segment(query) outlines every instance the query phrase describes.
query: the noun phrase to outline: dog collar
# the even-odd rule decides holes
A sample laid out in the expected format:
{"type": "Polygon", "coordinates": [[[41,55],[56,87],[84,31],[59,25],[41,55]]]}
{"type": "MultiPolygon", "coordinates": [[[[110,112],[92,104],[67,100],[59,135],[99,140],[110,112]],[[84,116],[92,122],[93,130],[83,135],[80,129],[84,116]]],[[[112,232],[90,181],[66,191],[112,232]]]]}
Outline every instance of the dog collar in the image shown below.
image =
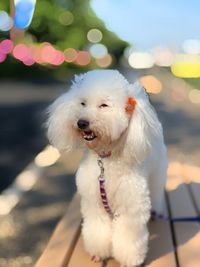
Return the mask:
{"type": "Polygon", "coordinates": [[[105,158],[110,157],[112,153],[111,152],[111,151],[106,152],[104,151],[99,154],[97,155],[101,158],[105,158]]]}

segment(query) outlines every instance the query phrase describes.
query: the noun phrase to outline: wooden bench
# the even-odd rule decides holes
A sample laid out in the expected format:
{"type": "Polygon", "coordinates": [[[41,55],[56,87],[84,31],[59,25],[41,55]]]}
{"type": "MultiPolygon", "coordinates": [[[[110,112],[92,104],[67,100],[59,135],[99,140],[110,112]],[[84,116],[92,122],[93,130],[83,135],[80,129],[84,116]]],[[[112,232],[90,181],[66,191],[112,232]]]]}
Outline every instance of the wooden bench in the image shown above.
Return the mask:
{"type": "MultiPolygon", "coordinates": [[[[196,222],[175,222],[171,223],[163,220],[157,220],[149,223],[150,237],[149,252],[144,267],[200,267],[200,224],[196,222]]],[[[119,267],[119,264],[112,259],[103,263],[93,263],[83,247],[82,239],[80,234],[81,218],[79,204],[79,196],[75,195],[69,206],[65,215],[58,224],[46,248],[34,267],[119,267]]],[[[195,216],[199,214],[200,210],[200,173],[199,169],[195,167],[174,162],[170,164],[166,189],[166,204],[168,213],[171,218],[178,217],[195,216]]]]}

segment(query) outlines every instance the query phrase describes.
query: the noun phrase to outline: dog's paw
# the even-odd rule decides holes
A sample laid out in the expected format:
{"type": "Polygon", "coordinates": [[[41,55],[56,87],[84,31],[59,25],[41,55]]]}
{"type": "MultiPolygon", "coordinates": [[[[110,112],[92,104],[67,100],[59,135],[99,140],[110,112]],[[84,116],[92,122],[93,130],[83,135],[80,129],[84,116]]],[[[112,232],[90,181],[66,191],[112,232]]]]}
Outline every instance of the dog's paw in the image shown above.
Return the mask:
{"type": "Polygon", "coordinates": [[[104,261],[99,257],[94,255],[91,257],[91,261],[95,262],[99,262],[104,261]]]}

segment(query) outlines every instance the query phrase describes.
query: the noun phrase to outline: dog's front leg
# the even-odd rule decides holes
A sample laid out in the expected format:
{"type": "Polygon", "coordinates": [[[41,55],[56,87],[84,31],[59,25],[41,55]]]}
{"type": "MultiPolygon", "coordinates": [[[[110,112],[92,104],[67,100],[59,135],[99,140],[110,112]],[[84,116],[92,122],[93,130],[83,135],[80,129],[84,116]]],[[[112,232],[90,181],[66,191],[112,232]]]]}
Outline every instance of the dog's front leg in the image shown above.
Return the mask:
{"type": "Polygon", "coordinates": [[[150,209],[151,209],[149,193],[147,185],[147,179],[139,175],[134,174],[125,176],[121,178],[121,183],[118,189],[117,196],[118,209],[115,211],[118,215],[113,221],[112,248],[112,253],[114,258],[120,262],[122,266],[132,267],[137,266],[143,263],[148,249],[148,238],[149,234],[147,228],[147,223],[150,216],[150,209]]]}
{"type": "Polygon", "coordinates": [[[131,221],[126,215],[122,215],[116,219],[113,223],[113,236],[112,241],[113,257],[118,261],[119,261],[122,266],[133,267],[137,266],[143,263],[148,249],[148,236],[149,236],[146,224],[141,224],[138,222],[131,221]]]}
{"type": "Polygon", "coordinates": [[[110,257],[111,255],[111,235],[112,225],[111,220],[109,217],[102,208],[100,208],[98,204],[96,202],[92,202],[84,199],[82,199],[81,204],[81,208],[83,217],[82,232],[85,248],[92,257],[99,260],[103,260],[110,257]]]}

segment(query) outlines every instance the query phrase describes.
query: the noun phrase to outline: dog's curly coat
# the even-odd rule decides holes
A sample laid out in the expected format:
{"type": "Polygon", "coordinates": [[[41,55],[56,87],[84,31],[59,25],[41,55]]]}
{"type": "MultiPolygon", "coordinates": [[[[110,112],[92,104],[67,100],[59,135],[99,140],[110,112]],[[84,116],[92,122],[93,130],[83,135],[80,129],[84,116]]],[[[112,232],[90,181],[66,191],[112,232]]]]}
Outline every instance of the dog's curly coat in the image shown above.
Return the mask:
{"type": "Polygon", "coordinates": [[[166,150],[163,139],[162,127],[144,89],[139,82],[131,85],[117,70],[94,70],[76,77],[69,91],[55,101],[49,109],[48,134],[50,142],[61,151],[69,151],[81,145],[87,148],[76,175],[77,188],[81,196],[81,209],[83,217],[82,233],[86,250],[97,259],[102,259],[113,257],[123,265],[130,267],[139,265],[144,261],[148,248],[148,235],[147,223],[150,217],[151,208],[160,213],[163,207],[164,191],[167,165],[166,150]],[[98,178],[100,171],[97,162],[98,157],[103,153],[109,155],[111,151],[111,156],[102,159],[105,167],[106,191],[109,204],[114,214],[119,215],[113,220],[103,207],[100,196],[98,178]],[[127,112],[127,101],[130,97],[136,100],[136,104],[132,113],[127,112]]]}

